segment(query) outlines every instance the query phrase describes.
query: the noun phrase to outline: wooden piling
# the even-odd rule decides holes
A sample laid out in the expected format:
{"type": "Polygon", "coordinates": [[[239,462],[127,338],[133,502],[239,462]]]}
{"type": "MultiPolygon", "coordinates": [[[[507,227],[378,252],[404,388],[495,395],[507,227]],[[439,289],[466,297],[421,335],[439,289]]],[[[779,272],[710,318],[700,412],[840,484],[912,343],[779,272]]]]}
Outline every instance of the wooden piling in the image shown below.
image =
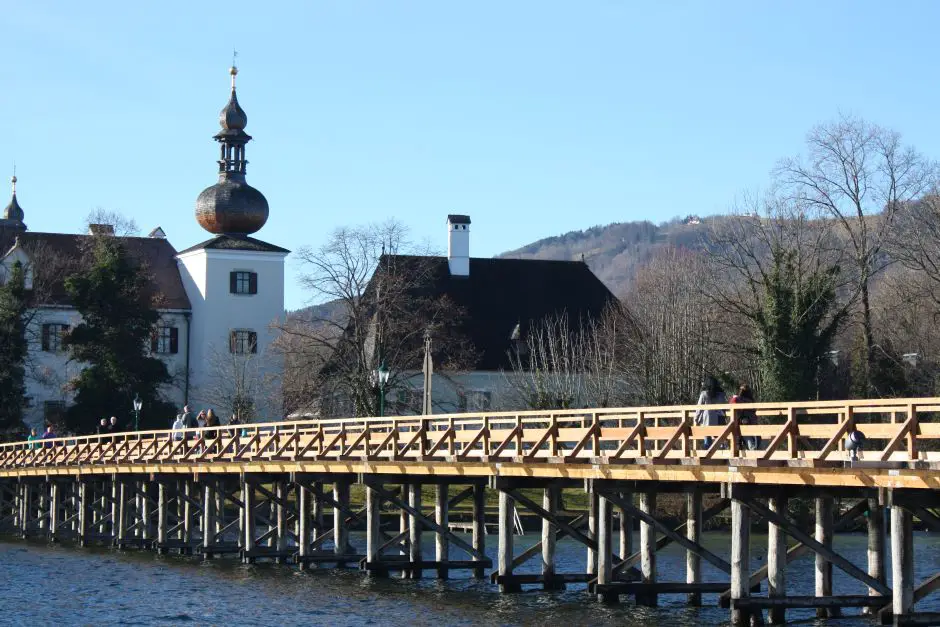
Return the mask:
{"type": "MultiPolygon", "coordinates": [[[[646,584],[655,584],[657,579],[656,568],[656,537],[655,528],[645,521],[641,521],[640,530],[641,574],[642,582],[646,584]]],[[[642,492],[640,495],[639,510],[655,517],[656,503],[656,492],[642,492]]],[[[636,601],[638,605],[654,607],[658,604],[657,594],[653,592],[645,592],[636,594],[636,601]]]]}
{"type": "MultiPolygon", "coordinates": [[[[687,505],[686,536],[689,541],[699,544],[702,525],[702,491],[698,488],[694,488],[687,495],[687,505]]],[[[701,557],[696,553],[687,549],[686,554],[686,580],[688,584],[693,585],[701,583],[701,557]]],[[[701,592],[694,591],[687,594],[687,601],[690,606],[701,606],[701,592]]]]}
{"type": "Polygon", "coordinates": [[[255,558],[249,554],[254,549],[255,531],[255,517],[256,497],[254,484],[245,476],[242,481],[242,501],[243,505],[242,518],[242,529],[243,533],[241,549],[244,563],[253,563],[255,558]]]}
{"type": "MultiPolygon", "coordinates": [[[[485,520],[485,486],[480,484],[473,485],[473,501],[472,516],[473,520],[472,531],[472,547],[481,553],[485,552],[486,535],[485,520]]],[[[484,568],[477,568],[473,570],[473,577],[479,579],[484,577],[484,568]]]]}
{"type": "Polygon", "coordinates": [[[288,549],[288,540],[287,527],[288,513],[287,502],[289,490],[286,481],[282,480],[276,483],[276,494],[278,501],[276,504],[276,527],[277,538],[276,545],[277,555],[276,562],[282,564],[286,562],[286,558],[285,554],[288,549]]]}
{"type": "MultiPolygon", "coordinates": [[[[556,529],[549,520],[543,518],[541,539],[542,543],[542,564],[543,586],[545,590],[562,589],[565,583],[555,580],[556,529]]],[[[560,491],[557,487],[551,486],[543,489],[543,508],[553,516],[558,513],[560,496],[560,491]]]]}
{"type": "Polygon", "coordinates": [[[141,539],[147,541],[152,539],[152,526],[150,500],[149,497],[151,493],[151,484],[148,482],[140,482],[140,488],[141,492],[140,497],[140,507],[139,514],[141,522],[141,539]]]}
{"type": "MultiPolygon", "coordinates": [[[[449,525],[448,484],[439,484],[437,487],[435,509],[435,521],[442,529],[449,529],[449,525]]],[[[438,579],[447,579],[449,575],[448,567],[440,565],[449,561],[449,540],[447,536],[439,532],[435,534],[435,559],[438,563],[437,574],[438,579]]]]}
{"type": "Polygon", "coordinates": [[[515,506],[513,498],[500,489],[499,494],[498,535],[498,571],[500,592],[507,593],[520,591],[520,584],[504,579],[513,576],[513,543],[515,506]]]}
{"type": "MultiPolygon", "coordinates": [[[[831,496],[816,497],[816,520],[815,539],[827,549],[831,550],[833,537],[833,510],[834,502],[831,496]]],[[[815,557],[815,593],[817,597],[832,597],[833,566],[824,556],[817,553],[815,557]]],[[[816,612],[817,618],[829,618],[841,616],[840,608],[836,607],[819,607],[816,612]]]]}
{"type": "Polygon", "coordinates": [[[48,484],[42,484],[39,488],[39,499],[38,508],[39,512],[38,517],[38,528],[41,535],[47,535],[48,531],[48,504],[49,500],[48,495],[48,484]]]}
{"type": "Polygon", "coordinates": [[[381,529],[381,502],[378,490],[371,486],[366,487],[366,509],[367,537],[366,560],[369,566],[368,573],[374,577],[384,577],[388,574],[387,570],[375,568],[381,561],[380,547],[384,544],[381,529]]]}
{"type": "Polygon", "coordinates": [[[120,491],[120,482],[117,474],[113,474],[110,482],[111,492],[111,538],[112,544],[116,544],[118,537],[118,524],[121,494],[120,491]]]}
{"type": "MultiPolygon", "coordinates": [[[[787,541],[783,530],[775,523],[769,521],[768,526],[767,570],[768,574],[768,596],[771,598],[786,597],[786,589],[787,541]]],[[[786,622],[786,608],[782,606],[776,606],[768,609],[768,623],[773,624],[782,624],[786,622]]],[[[788,502],[787,497],[775,497],[768,500],[769,509],[783,516],[787,516],[788,502]]]]}
{"type": "MultiPolygon", "coordinates": [[[[598,535],[598,496],[593,488],[593,480],[587,480],[585,489],[588,491],[588,504],[589,509],[588,514],[589,518],[588,522],[589,532],[588,536],[593,540],[597,541],[598,535]]],[[[598,562],[597,551],[589,545],[586,549],[586,573],[590,575],[597,575],[598,562]]]]}
{"type": "MultiPolygon", "coordinates": [[[[634,553],[633,538],[633,517],[623,509],[619,509],[619,556],[621,560],[625,560],[634,553]]],[[[621,500],[629,504],[633,504],[633,496],[632,492],[626,491],[621,491],[620,496],[621,500]]]]}
{"type": "Polygon", "coordinates": [[[746,627],[749,623],[750,612],[735,604],[737,600],[744,599],[749,596],[750,560],[749,552],[750,530],[750,510],[746,504],[734,498],[731,505],[732,513],[731,564],[731,627],[746,627]]]}
{"type": "Polygon", "coordinates": [[[297,506],[297,534],[298,564],[300,570],[305,570],[308,566],[305,559],[310,554],[311,542],[311,500],[313,496],[310,489],[298,482],[296,484],[297,506]]]}
{"type": "MultiPolygon", "coordinates": [[[[597,582],[600,586],[612,583],[613,568],[612,570],[613,553],[612,504],[606,498],[600,497],[598,501],[597,519],[598,543],[597,557],[598,559],[597,582]]],[[[604,602],[617,601],[617,594],[598,594],[598,599],[604,602]]]]}
{"type": "Polygon", "coordinates": [[[203,559],[212,559],[213,555],[211,549],[214,542],[216,510],[216,497],[215,480],[208,477],[202,478],[203,488],[202,535],[203,559]]]}
{"type": "MultiPolygon", "coordinates": [[[[334,519],[334,555],[345,555],[349,553],[349,531],[346,522],[346,515],[343,509],[348,509],[350,493],[350,483],[348,479],[344,478],[340,478],[334,482],[333,491],[333,499],[340,506],[333,509],[334,519]]],[[[344,562],[338,562],[338,566],[344,565],[344,562]]]]}
{"type": "Polygon", "coordinates": [[[127,496],[127,482],[122,479],[115,478],[118,492],[118,516],[116,522],[116,545],[120,548],[124,548],[127,538],[127,515],[128,511],[127,496]]]}
{"type": "Polygon", "coordinates": [[[169,505],[168,502],[168,484],[164,481],[159,481],[158,486],[157,521],[157,550],[158,554],[163,554],[167,552],[167,522],[169,505]]]}
{"type": "Polygon", "coordinates": [[[182,520],[181,537],[182,541],[187,548],[185,550],[190,552],[193,542],[193,536],[194,524],[193,509],[191,501],[194,497],[195,490],[193,484],[193,478],[187,477],[182,480],[182,499],[178,493],[178,500],[183,500],[182,511],[182,520]]]}
{"type": "MultiPolygon", "coordinates": [[[[415,515],[409,515],[409,561],[414,564],[422,562],[422,550],[421,541],[422,523],[415,515]]],[[[410,483],[408,491],[408,505],[417,511],[421,511],[422,491],[422,487],[420,483],[410,483]]],[[[420,579],[422,576],[422,569],[413,567],[409,569],[408,577],[412,579],[420,579]]]]}
{"type": "Polygon", "coordinates": [[[51,479],[49,488],[50,492],[49,518],[48,539],[54,542],[57,540],[57,533],[60,522],[61,506],[60,491],[59,482],[51,479]]]}
{"type": "MultiPolygon", "coordinates": [[[[886,582],[885,556],[886,546],[885,523],[885,509],[878,498],[869,498],[868,503],[867,532],[868,538],[867,554],[868,566],[868,574],[873,578],[882,583],[886,582]]],[[[873,588],[869,587],[869,596],[881,596],[879,592],[873,588]]],[[[871,614],[876,612],[878,608],[866,608],[865,612],[871,614]]]]}
{"type": "Polygon", "coordinates": [[[913,565],[913,526],[912,513],[895,504],[891,508],[891,534],[893,612],[896,625],[899,617],[903,617],[911,612],[913,606],[914,588],[913,565]]]}
{"type": "Polygon", "coordinates": [[[78,498],[79,514],[78,518],[79,524],[79,544],[83,547],[88,546],[90,539],[90,512],[91,514],[90,501],[91,492],[88,482],[84,481],[79,481],[78,486],[78,498]]]}

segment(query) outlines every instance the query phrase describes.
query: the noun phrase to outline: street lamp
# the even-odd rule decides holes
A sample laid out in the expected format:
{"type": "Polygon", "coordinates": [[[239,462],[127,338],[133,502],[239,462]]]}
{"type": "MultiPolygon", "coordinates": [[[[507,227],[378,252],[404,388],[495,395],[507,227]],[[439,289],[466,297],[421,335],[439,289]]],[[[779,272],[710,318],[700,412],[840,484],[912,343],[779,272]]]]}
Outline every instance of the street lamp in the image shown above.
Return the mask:
{"type": "Polygon", "coordinates": [[[383,360],[379,366],[374,372],[375,379],[378,383],[380,400],[379,415],[380,417],[384,416],[385,406],[385,388],[389,378],[390,373],[383,360]]]}
{"type": "Polygon", "coordinates": [[[135,398],[133,400],[133,409],[135,413],[135,431],[139,431],[139,414],[142,407],[143,403],[139,396],[139,394],[135,394],[135,398]]]}

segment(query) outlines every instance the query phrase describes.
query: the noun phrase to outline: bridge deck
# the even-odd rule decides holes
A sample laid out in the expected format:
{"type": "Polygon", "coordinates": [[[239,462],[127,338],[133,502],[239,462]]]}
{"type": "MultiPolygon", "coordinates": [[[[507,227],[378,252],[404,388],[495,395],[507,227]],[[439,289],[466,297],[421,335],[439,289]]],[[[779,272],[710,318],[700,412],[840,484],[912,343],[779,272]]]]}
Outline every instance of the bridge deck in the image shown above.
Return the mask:
{"type": "Polygon", "coordinates": [[[322,419],[176,431],[149,431],[0,444],[0,477],[103,474],[108,473],[229,473],[306,472],[473,477],[491,476],[549,478],[930,489],[940,489],[940,398],[710,405],[727,413],[723,425],[702,427],[695,422],[696,406],[564,410],[344,419],[322,419]],[[845,449],[846,435],[857,430],[865,435],[864,449],[855,462],[845,449]]]}

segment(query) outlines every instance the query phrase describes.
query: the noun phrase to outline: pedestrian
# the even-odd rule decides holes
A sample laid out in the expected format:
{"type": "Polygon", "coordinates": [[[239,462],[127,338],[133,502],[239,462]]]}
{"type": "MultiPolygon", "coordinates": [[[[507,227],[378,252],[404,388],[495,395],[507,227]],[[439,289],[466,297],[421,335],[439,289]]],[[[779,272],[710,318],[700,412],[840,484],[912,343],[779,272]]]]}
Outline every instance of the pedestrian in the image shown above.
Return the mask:
{"type": "Polygon", "coordinates": [[[199,427],[198,423],[196,418],[188,405],[184,405],[183,410],[182,416],[184,424],[187,429],[194,429],[199,427]]]}
{"type": "MultiPolygon", "coordinates": [[[[701,391],[696,405],[705,406],[703,405],[724,404],[728,402],[724,392],[716,378],[712,376],[706,376],[703,380],[701,391]]],[[[724,422],[725,414],[724,410],[703,408],[696,411],[694,419],[697,426],[721,426],[724,422]]],[[[713,440],[713,436],[706,436],[704,439],[704,445],[706,449],[710,448],[713,440]]]]}
{"type": "Polygon", "coordinates": [[[109,424],[107,418],[101,418],[98,426],[97,427],[97,435],[107,435],[109,432],[109,424]]]}
{"type": "Polygon", "coordinates": [[[30,433],[27,439],[29,443],[29,450],[35,450],[38,446],[37,441],[41,438],[37,433],[36,428],[31,428],[30,433]]]}
{"type": "Polygon", "coordinates": [[[205,427],[216,427],[221,426],[217,416],[213,410],[214,409],[209,408],[206,412],[205,417],[206,423],[205,427]]]}
{"type": "Polygon", "coordinates": [[[206,413],[204,409],[198,413],[197,418],[197,424],[199,428],[207,427],[206,420],[206,413]]]}
{"type": "MultiPolygon", "coordinates": [[[[734,404],[755,402],[750,386],[745,383],[740,386],[738,393],[732,397],[730,402],[734,404]]],[[[756,411],[752,409],[743,409],[736,412],[740,425],[744,426],[747,425],[757,424],[757,418],[756,411]]],[[[761,440],[759,436],[744,436],[739,439],[739,448],[746,450],[756,450],[760,447],[761,440]]]]}
{"type": "MultiPolygon", "coordinates": [[[[41,437],[42,440],[50,440],[57,437],[53,430],[53,426],[50,424],[48,424],[45,431],[41,437]]],[[[54,442],[48,441],[42,445],[46,448],[52,448],[54,442]]]]}
{"type": "Polygon", "coordinates": [[[111,434],[115,434],[121,432],[118,424],[118,420],[116,416],[112,416],[108,425],[108,432],[111,434]]]}
{"type": "Polygon", "coordinates": [[[173,440],[178,441],[182,440],[184,435],[183,431],[185,428],[185,424],[183,418],[183,414],[177,414],[176,420],[174,422],[172,426],[173,433],[172,434],[173,440]]]}

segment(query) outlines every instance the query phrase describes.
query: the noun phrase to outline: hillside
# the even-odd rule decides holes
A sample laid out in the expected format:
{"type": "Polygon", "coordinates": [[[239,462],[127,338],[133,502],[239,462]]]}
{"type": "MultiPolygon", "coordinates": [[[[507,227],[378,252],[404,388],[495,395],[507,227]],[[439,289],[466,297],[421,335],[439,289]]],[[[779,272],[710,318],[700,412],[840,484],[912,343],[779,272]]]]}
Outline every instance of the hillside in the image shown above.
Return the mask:
{"type": "Polygon", "coordinates": [[[646,264],[662,249],[669,246],[693,247],[700,243],[704,228],[697,220],[675,220],[658,226],[646,221],[640,222],[614,223],[543,239],[498,256],[507,258],[534,259],[576,260],[584,259],[594,273],[618,296],[623,295],[639,268],[646,264]]]}

